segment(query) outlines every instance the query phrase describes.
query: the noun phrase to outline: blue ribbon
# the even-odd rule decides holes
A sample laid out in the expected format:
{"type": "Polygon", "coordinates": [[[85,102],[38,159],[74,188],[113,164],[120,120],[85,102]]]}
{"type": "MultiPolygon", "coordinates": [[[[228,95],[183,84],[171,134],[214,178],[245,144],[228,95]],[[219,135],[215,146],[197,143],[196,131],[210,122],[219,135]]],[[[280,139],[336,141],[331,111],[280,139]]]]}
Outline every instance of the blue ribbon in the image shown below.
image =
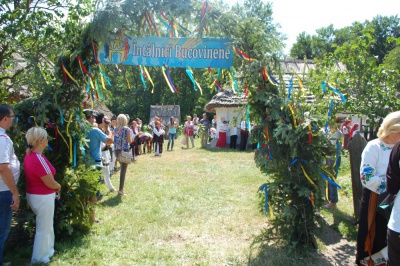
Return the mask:
{"type": "Polygon", "coordinates": [[[147,86],[146,82],[144,78],[143,72],[141,69],[140,74],[140,76],[145,89],[147,88],[147,86]]]}
{"type": "Polygon", "coordinates": [[[269,210],[268,197],[268,184],[263,184],[259,189],[259,191],[264,191],[265,195],[265,205],[264,203],[265,210],[268,214],[269,210]]]}
{"type": "Polygon", "coordinates": [[[71,136],[73,140],[73,167],[76,167],[77,163],[77,155],[76,151],[77,151],[76,149],[77,145],[77,141],[75,139],[73,135],[71,135],[71,136]]]}
{"type": "Polygon", "coordinates": [[[346,103],[346,100],[343,94],[338,91],[338,90],[334,88],[324,81],[323,80],[321,84],[322,86],[323,92],[326,93],[327,89],[326,90],[326,86],[335,93],[339,95],[341,98],[343,103],[346,103]]]}
{"type": "Polygon", "coordinates": [[[62,109],[59,110],[60,114],[60,125],[63,126],[64,124],[64,120],[63,116],[62,109]]]}
{"type": "Polygon", "coordinates": [[[90,78],[88,75],[87,80],[87,84],[86,88],[87,92],[90,92],[91,88],[90,87],[90,78]]]}
{"type": "Polygon", "coordinates": [[[192,72],[187,66],[186,71],[186,72],[188,76],[193,84],[194,91],[197,91],[197,88],[196,83],[193,76],[192,72]]]}
{"type": "Polygon", "coordinates": [[[250,121],[249,117],[250,107],[248,104],[246,107],[246,122],[248,130],[250,130],[250,121]]]}
{"type": "Polygon", "coordinates": [[[273,76],[268,73],[269,78],[276,84],[280,84],[279,83],[273,76]]]}
{"type": "Polygon", "coordinates": [[[331,100],[330,105],[328,112],[328,115],[327,120],[325,126],[325,134],[328,134],[328,128],[330,117],[331,119],[332,112],[334,101],[335,100],[331,100]]]}
{"type": "Polygon", "coordinates": [[[288,94],[287,101],[285,102],[289,102],[291,97],[293,85],[293,76],[292,76],[289,81],[288,94]]]}
{"type": "Polygon", "coordinates": [[[309,163],[305,160],[296,158],[290,163],[289,167],[290,166],[291,167],[292,166],[299,161],[304,163],[307,164],[309,163]]]}
{"type": "Polygon", "coordinates": [[[342,189],[342,187],[336,183],[331,179],[329,178],[321,172],[319,171],[320,176],[325,180],[331,184],[337,187],[337,188],[342,189]]]}

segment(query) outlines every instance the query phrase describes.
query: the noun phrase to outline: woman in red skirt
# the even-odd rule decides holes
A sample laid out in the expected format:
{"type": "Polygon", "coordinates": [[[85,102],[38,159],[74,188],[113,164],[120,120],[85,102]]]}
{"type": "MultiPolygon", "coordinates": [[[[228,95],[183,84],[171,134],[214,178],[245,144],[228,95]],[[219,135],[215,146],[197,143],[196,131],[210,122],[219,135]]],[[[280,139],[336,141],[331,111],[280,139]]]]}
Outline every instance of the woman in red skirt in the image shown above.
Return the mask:
{"type": "Polygon", "coordinates": [[[221,116],[221,123],[218,124],[219,137],[217,142],[216,145],[217,147],[224,148],[226,147],[226,134],[228,123],[223,116],[222,118],[221,116]]]}

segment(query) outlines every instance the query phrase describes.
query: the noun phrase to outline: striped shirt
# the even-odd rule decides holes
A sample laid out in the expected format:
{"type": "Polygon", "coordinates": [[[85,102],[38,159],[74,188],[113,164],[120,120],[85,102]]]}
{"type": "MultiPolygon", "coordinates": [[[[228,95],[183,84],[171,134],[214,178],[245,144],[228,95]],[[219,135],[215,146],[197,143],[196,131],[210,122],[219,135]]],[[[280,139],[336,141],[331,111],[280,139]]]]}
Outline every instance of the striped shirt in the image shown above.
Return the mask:
{"type": "Polygon", "coordinates": [[[56,171],[52,165],[43,154],[41,154],[34,152],[29,153],[31,154],[26,154],[24,158],[24,169],[26,180],[26,192],[30,194],[47,195],[56,192],[56,190],[48,188],[42,180],[41,178],[49,174],[54,178],[56,171]]]}

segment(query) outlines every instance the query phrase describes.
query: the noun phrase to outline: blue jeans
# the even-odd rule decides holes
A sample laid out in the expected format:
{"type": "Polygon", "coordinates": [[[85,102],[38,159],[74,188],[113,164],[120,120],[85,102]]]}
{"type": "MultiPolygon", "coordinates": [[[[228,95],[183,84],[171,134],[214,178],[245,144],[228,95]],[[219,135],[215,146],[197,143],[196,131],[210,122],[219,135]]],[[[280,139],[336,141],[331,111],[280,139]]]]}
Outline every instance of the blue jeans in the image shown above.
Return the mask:
{"type": "Polygon", "coordinates": [[[175,137],[176,135],[176,133],[169,133],[169,137],[167,147],[167,151],[169,148],[171,143],[171,149],[173,149],[175,137]]]}
{"type": "Polygon", "coordinates": [[[12,195],[10,191],[3,191],[1,192],[0,193],[0,266],[3,265],[3,260],[4,246],[9,234],[11,226],[12,216],[13,212],[10,206],[11,204],[12,206],[12,195]]]}

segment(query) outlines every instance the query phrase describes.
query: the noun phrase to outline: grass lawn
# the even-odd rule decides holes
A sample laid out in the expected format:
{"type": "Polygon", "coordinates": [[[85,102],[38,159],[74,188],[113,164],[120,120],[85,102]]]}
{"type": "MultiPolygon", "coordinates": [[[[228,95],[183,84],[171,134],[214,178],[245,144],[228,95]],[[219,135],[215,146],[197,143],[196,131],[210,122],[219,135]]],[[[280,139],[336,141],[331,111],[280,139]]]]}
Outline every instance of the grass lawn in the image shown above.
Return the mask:
{"type": "MultiPolygon", "coordinates": [[[[125,188],[126,195],[121,197],[114,193],[108,193],[103,189],[105,195],[97,206],[97,216],[103,222],[95,225],[90,233],[68,241],[56,242],[56,253],[49,265],[297,265],[293,258],[287,256],[283,247],[270,247],[266,249],[257,244],[268,219],[259,212],[258,206],[257,189],[267,178],[255,167],[252,152],[242,152],[225,149],[211,150],[199,149],[200,143],[196,138],[196,149],[181,149],[179,139],[173,152],[164,151],[162,157],[156,157],[152,154],[140,155],[137,161],[129,165],[125,188]]],[[[5,250],[5,261],[11,261],[13,265],[29,265],[32,247],[30,243],[22,243],[16,251],[5,250]]],[[[303,265],[315,265],[311,256],[300,259],[303,265]]],[[[111,177],[115,187],[119,186],[119,173],[111,177]]],[[[338,225],[341,230],[347,232],[347,227],[338,225]]],[[[330,219],[331,212],[323,214],[330,219]]],[[[347,198],[345,194],[340,200],[347,198]]]]}

